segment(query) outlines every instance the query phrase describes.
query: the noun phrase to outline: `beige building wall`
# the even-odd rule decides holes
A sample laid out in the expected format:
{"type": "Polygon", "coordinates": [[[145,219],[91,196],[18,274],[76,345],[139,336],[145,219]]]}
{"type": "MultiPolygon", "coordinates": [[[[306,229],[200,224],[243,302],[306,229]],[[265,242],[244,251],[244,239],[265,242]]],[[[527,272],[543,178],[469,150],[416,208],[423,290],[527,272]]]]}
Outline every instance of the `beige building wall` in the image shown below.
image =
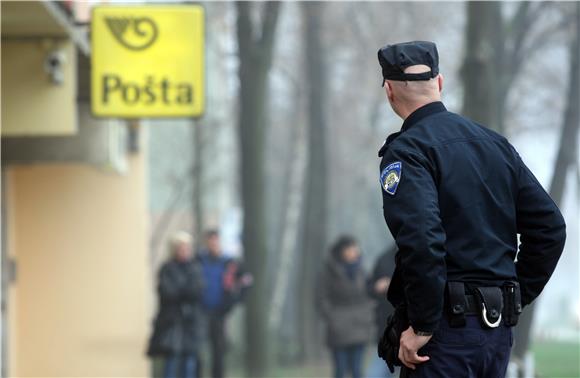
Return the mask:
{"type": "Polygon", "coordinates": [[[146,340],[150,330],[150,282],[148,262],[145,156],[130,157],[129,173],[125,176],[104,172],[91,166],[70,164],[54,165],[10,166],[7,170],[7,195],[9,254],[15,257],[17,264],[17,278],[10,291],[9,347],[9,376],[59,377],[63,376],[140,377],[148,375],[148,365],[144,353],[146,340]]]}
{"type": "Polygon", "coordinates": [[[76,48],[71,40],[63,40],[57,43],[48,39],[44,40],[38,39],[2,40],[1,69],[1,77],[2,81],[1,92],[1,136],[45,136],[72,135],[77,132],[76,104],[77,70],[76,48]],[[50,53],[58,50],[65,59],[62,70],[63,84],[57,85],[52,83],[48,74],[45,70],[45,61],[50,53]]]}

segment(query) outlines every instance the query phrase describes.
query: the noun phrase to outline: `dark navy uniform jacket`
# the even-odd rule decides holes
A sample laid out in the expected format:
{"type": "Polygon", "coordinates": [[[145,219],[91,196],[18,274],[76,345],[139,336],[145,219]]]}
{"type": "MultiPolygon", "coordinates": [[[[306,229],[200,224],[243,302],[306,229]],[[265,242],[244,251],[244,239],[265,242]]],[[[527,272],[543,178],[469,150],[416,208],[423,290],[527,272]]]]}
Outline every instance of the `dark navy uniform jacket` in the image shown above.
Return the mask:
{"type": "Polygon", "coordinates": [[[565,243],[565,222],[558,208],[523,162],[513,146],[502,136],[461,116],[447,111],[442,102],[433,102],[418,109],[405,120],[400,132],[390,135],[379,152],[384,216],[399,249],[397,256],[397,271],[393,280],[400,279],[399,285],[393,282],[388,298],[396,303],[401,296],[407,303],[410,323],[416,330],[428,332],[436,329],[442,315],[446,281],[457,280],[480,285],[501,285],[507,280],[520,280],[523,305],[528,304],[539,295],[555,268],[565,243]],[[519,254],[517,234],[520,234],[519,254]]]}

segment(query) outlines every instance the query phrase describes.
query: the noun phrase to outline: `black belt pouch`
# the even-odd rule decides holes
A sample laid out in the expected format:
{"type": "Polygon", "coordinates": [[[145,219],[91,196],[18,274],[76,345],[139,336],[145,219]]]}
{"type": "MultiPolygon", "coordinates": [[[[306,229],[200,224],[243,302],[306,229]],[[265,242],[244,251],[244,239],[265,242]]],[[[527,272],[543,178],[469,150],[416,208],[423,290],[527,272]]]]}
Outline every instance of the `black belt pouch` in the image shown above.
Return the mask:
{"type": "Polygon", "coordinates": [[[464,327],[466,324],[466,319],[465,315],[467,308],[465,286],[463,282],[453,281],[448,281],[447,286],[447,311],[449,323],[452,328],[464,327]]]}
{"type": "Polygon", "coordinates": [[[504,314],[505,324],[508,326],[513,326],[517,325],[519,317],[522,311],[521,294],[519,284],[517,281],[509,281],[504,284],[503,289],[505,305],[504,308],[504,314]]]}

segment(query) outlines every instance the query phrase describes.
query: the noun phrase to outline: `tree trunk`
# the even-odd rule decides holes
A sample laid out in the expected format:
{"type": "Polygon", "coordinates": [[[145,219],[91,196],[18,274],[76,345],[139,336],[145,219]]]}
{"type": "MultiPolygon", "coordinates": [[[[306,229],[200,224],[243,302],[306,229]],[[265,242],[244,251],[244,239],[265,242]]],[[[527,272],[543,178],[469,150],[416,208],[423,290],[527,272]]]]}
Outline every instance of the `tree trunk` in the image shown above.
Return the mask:
{"type": "Polygon", "coordinates": [[[194,149],[194,159],[192,172],[193,180],[192,216],[193,229],[195,247],[200,247],[202,243],[204,223],[203,225],[202,193],[203,161],[203,153],[202,122],[194,121],[192,127],[192,134],[194,149]]]}
{"type": "Polygon", "coordinates": [[[265,263],[267,258],[266,237],[264,171],[264,146],[268,98],[268,73],[271,66],[274,37],[278,16],[280,2],[269,2],[264,5],[262,32],[256,37],[250,13],[253,3],[245,2],[237,2],[237,34],[239,50],[240,107],[239,114],[239,135],[241,168],[242,200],[244,214],[242,239],[244,250],[244,255],[248,269],[254,276],[254,286],[248,293],[245,319],[246,327],[246,374],[251,377],[262,377],[267,375],[269,355],[268,350],[268,299],[266,268],[265,263]]]}
{"type": "MultiPolygon", "coordinates": [[[[288,195],[286,201],[286,212],[280,247],[280,255],[277,267],[278,273],[274,280],[274,286],[270,311],[269,325],[272,331],[278,330],[281,325],[283,311],[283,307],[287,297],[290,280],[290,275],[294,270],[295,255],[300,224],[300,215],[302,211],[303,193],[303,179],[305,167],[305,149],[303,145],[295,145],[290,173],[289,182],[288,195]]],[[[297,143],[303,144],[303,138],[299,137],[297,143]]]]}
{"type": "Polygon", "coordinates": [[[304,2],[302,8],[305,29],[304,33],[305,43],[306,75],[306,84],[308,88],[308,160],[306,178],[305,208],[303,248],[301,262],[301,276],[299,292],[299,315],[301,355],[302,360],[317,355],[319,349],[319,329],[317,325],[319,321],[315,307],[315,300],[316,278],[321,259],[327,243],[327,162],[325,106],[326,100],[326,85],[325,68],[323,59],[324,55],[321,32],[322,17],[324,4],[319,2],[304,2]]]}
{"type": "MultiPolygon", "coordinates": [[[[278,243],[279,249],[279,254],[276,268],[277,272],[273,280],[273,291],[269,317],[269,323],[271,331],[278,331],[281,326],[284,305],[286,301],[292,274],[296,260],[295,256],[297,248],[301,224],[300,222],[303,209],[304,185],[304,177],[306,162],[305,130],[301,122],[300,109],[297,109],[293,117],[295,121],[289,140],[290,148],[285,174],[286,180],[282,229],[280,233],[281,237],[278,243]]],[[[295,91],[296,108],[300,107],[300,90],[295,91]]]]}
{"type": "MultiPolygon", "coordinates": [[[[549,188],[549,192],[552,198],[557,205],[561,206],[563,198],[566,181],[570,168],[577,166],[578,148],[577,142],[580,125],[580,114],[579,110],[580,96],[580,3],[575,3],[576,23],[576,28],[570,46],[570,53],[569,57],[570,61],[569,85],[567,98],[567,102],[555,165],[549,188]]],[[[535,306],[533,302],[523,313],[517,326],[515,332],[515,341],[513,353],[516,358],[523,359],[530,346],[530,336],[535,306]]]]}
{"type": "Polygon", "coordinates": [[[500,108],[503,104],[498,77],[501,72],[503,51],[503,26],[501,14],[501,3],[497,2],[467,2],[466,55],[461,72],[464,84],[463,103],[463,114],[468,117],[499,132],[503,132],[503,112],[500,108]]]}

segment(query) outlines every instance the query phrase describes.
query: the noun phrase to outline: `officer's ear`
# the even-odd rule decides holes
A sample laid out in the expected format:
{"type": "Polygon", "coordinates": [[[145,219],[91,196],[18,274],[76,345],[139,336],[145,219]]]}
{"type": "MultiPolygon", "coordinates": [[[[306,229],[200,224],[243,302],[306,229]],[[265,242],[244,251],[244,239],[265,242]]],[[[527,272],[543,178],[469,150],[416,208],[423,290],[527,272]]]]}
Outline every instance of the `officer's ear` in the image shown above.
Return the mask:
{"type": "Polygon", "coordinates": [[[385,80],[385,85],[384,85],[386,93],[387,99],[390,101],[388,102],[393,102],[394,98],[393,91],[391,84],[388,80],[385,80]]]}
{"type": "Polygon", "coordinates": [[[443,89],[444,78],[442,74],[439,74],[437,77],[438,87],[439,93],[441,93],[443,89]]]}

